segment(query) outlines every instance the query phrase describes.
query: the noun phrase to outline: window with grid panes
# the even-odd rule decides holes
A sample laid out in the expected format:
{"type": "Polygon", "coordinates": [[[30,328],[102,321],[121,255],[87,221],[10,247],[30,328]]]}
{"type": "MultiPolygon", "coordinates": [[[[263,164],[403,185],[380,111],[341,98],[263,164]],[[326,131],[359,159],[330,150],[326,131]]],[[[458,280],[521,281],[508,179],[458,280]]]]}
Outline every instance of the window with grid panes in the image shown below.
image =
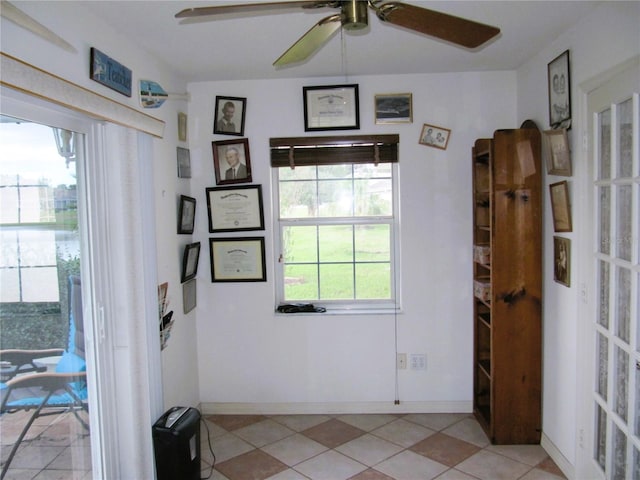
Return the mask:
{"type": "Polygon", "coordinates": [[[272,139],[272,161],[276,199],[276,248],[279,248],[277,268],[277,303],[312,303],[333,310],[350,309],[377,309],[396,308],[397,186],[397,135],[371,137],[307,137],[295,139],[272,139]],[[290,144],[274,148],[274,142],[285,140],[290,144]],[[302,141],[310,144],[296,145],[302,141]]]}

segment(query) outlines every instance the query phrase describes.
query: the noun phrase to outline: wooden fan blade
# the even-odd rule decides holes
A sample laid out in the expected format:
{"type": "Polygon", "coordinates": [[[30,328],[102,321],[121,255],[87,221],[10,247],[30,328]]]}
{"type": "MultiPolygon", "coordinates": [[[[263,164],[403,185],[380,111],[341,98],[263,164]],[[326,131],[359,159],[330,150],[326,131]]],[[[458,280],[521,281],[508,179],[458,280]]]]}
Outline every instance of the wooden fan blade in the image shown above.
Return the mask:
{"type": "Polygon", "coordinates": [[[297,1],[288,1],[244,4],[213,6],[184,9],[176,14],[174,18],[187,18],[212,15],[220,14],[239,13],[250,13],[281,9],[300,8],[320,8],[329,6],[333,7],[335,2],[316,0],[301,0],[297,1]]]}
{"type": "Polygon", "coordinates": [[[469,48],[478,47],[501,32],[498,28],[458,17],[399,2],[388,2],[375,9],[379,18],[384,21],[469,48]]]}
{"type": "Polygon", "coordinates": [[[317,23],[272,64],[275,66],[284,66],[290,64],[297,63],[305,60],[324,45],[340,28],[342,24],[342,14],[335,14],[324,19],[317,23]]]}

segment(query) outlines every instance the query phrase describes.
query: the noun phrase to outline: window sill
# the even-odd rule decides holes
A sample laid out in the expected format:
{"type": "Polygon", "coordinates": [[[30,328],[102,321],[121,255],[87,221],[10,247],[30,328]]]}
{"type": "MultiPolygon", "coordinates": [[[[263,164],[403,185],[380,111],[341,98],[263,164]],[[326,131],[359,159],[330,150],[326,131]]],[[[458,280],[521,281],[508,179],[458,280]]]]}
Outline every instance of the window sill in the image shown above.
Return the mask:
{"type": "Polygon", "coordinates": [[[306,316],[312,316],[341,315],[345,316],[368,315],[382,315],[393,316],[402,314],[402,309],[374,308],[362,308],[358,309],[356,308],[352,309],[336,308],[335,309],[327,308],[326,312],[306,312],[282,313],[275,310],[273,314],[277,317],[306,316]]]}

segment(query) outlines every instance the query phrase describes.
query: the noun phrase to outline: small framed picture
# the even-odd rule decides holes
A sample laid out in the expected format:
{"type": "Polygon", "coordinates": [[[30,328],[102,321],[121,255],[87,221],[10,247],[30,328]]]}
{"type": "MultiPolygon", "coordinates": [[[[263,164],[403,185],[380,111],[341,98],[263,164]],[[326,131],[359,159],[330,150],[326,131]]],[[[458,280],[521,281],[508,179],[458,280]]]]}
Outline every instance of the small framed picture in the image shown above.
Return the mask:
{"type": "Polygon", "coordinates": [[[567,130],[563,128],[555,130],[548,130],[544,131],[544,140],[547,159],[547,172],[550,174],[565,176],[571,176],[572,172],[571,167],[571,161],[570,148],[568,140],[567,130]]]}
{"type": "Polygon", "coordinates": [[[178,178],[191,178],[191,172],[190,153],[189,149],[181,147],[177,147],[177,156],[178,178]]]}
{"type": "Polygon", "coordinates": [[[375,124],[381,124],[412,123],[412,93],[398,93],[396,94],[378,94],[374,96],[375,108],[375,124]]]}
{"type": "Polygon", "coordinates": [[[196,203],[196,199],[185,195],[181,195],[180,198],[178,218],[178,234],[192,234],[194,230],[196,203]]]}
{"type": "Polygon", "coordinates": [[[452,130],[428,124],[424,124],[420,136],[419,144],[420,144],[445,150],[447,147],[451,131],[452,130]]]}
{"type": "Polygon", "coordinates": [[[567,181],[562,181],[550,185],[550,191],[552,214],[555,232],[572,232],[572,223],[569,198],[568,183],[567,181]]]}
{"type": "Polygon", "coordinates": [[[215,112],[213,133],[217,134],[243,136],[246,112],[246,98],[236,97],[232,97],[216,96],[215,105],[215,112]]]}
{"type": "Polygon", "coordinates": [[[211,273],[213,282],[257,282],[266,281],[265,246],[264,237],[233,237],[229,238],[210,238],[211,273]]]}
{"type": "Polygon", "coordinates": [[[187,142],[187,114],[179,111],[178,116],[178,140],[182,142],[187,142]]]}
{"type": "Polygon", "coordinates": [[[314,86],[303,87],[303,96],[305,131],[343,130],[360,128],[359,109],[359,89],[357,83],[348,85],[314,86]]]}
{"type": "Polygon", "coordinates": [[[196,279],[193,279],[186,282],[182,285],[183,291],[183,313],[186,314],[193,310],[197,304],[197,298],[196,279]]]}
{"type": "Polygon", "coordinates": [[[568,287],[570,287],[570,262],[571,246],[570,239],[554,236],[554,280],[559,283],[568,287]]]}
{"type": "Polygon", "coordinates": [[[197,273],[201,242],[195,242],[185,246],[183,257],[181,276],[181,283],[183,283],[194,278],[197,273]]]}
{"type": "Polygon", "coordinates": [[[550,125],[553,129],[560,127],[570,128],[571,122],[571,106],[570,83],[570,55],[568,49],[548,64],[548,84],[549,106],[549,119],[550,125]]]}
{"type": "Polygon", "coordinates": [[[217,185],[226,184],[246,183],[252,181],[250,157],[248,138],[236,140],[216,141],[212,142],[215,176],[217,185]]]}
{"type": "Polygon", "coordinates": [[[261,185],[243,185],[241,186],[219,187],[206,188],[206,191],[210,233],[237,231],[264,230],[264,215],[261,185]]]}

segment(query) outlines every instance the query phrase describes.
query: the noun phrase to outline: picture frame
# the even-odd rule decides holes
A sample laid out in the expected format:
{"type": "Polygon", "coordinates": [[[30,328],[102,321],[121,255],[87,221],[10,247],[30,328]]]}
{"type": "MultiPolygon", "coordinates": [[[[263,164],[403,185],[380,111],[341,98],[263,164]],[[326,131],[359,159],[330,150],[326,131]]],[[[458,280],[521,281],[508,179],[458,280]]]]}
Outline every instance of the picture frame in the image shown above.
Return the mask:
{"type": "Polygon", "coordinates": [[[177,147],[177,158],[178,178],[191,178],[191,173],[190,150],[183,147],[177,147]]]}
{"type": "Polygon", "coordinates": [[[571,122],[571,94],[570,71],[570,53],[567,49],[548,64],[548,85],[549,107],[549,123],[552,129],[561,127],[570,128],[571,122]]]}
{"type": "Polygon", "coordinates": [[[264,237],[227,237],[225,238],[210,238],[211,277],[213,282],[266,282],[265,245],[264,237]]]}
{"type": "Polygon", "coordinates": [[[570,287],[571,244],[570,239],[557,236],[553,236],[554,244],[554,281],[568,287],[570,287]]]}
{"type": "Polygon", "coordinates": [[[244,136],[244,131],[246,112],[246,98],[238,97],[220,96],[216,96],[215,103],[215,109],[213,134],[244,136]]]}
{"type": "Polygon", "coordinates": [[[178,140],[182,142],[187,142],[187,114],[182,112],[178,112],[178,140]]]}
{"type": "Polygon", "coordinates": [[[264,230],[264,211],[261,185],[246,185],[231,187],[212,187],[206,189],[206,193],[209,224],[209,232],[213,233],[237,231],[264,230]]]}
{"type": "Polygon", "coordinates": [[[179,201],[178,225],[177,230],[177,234],[193,234],[194,229],[196,205],[196,199],[192,197],[181,195],[179,201]]]}
{"type": "Polygon", "coordinates": [[[440,149],[446,150],[450,138],[451,130],[446,128],[428,124],[424,124],[421,131],[419,143],[423,145],[440,149]]]}
{"type": "Polygon", "coordinates": [[[570,149],[567,132],[565,128],[561,128],[556,130],[544,130],[543,135],[545,148],[547,159],[547,172],[550,174],[564,176],[572,176],[572,171],[570,149]]]}
{"type": "Polygon", "coordinates": [[[375,124],[394,124],[413,123],[412,100],[412,93],[391,93],[389,94],[375,94],[374,99],[375,124]]]}
{"type": "Polygon", "coordinates": [[[183,283],[194,278],[197,274],[200,250],[201,245],[200,242],[195,242],[185,246],[182,265],[181,276],[181,283],[183,283]]]}
{"type": "Polygon", "coordinates": [[[192,279],[182,284],[183,296],[183,313],[187,314],[193,310],[197,305],[197,290],[196,279],[192,279]]]}
{"type": "Polygon", "coordinates": [[[245,183],[250,183],[252,178],[249,145],[247,137],[242,139],[218,141],[212,142],[215,178],[217,185],[245,183]],[[232,164],[236,169],[236,174],[232,173],[232,164]]]}
{"type": "Polygon", "coordinates": [[[303,87],[304,125],[305,131],[320,131],[337,130],[360,129],[359,104],[359,84],[346,84],[344,85],[310,86],[303,87]]]}
{"type": "Polygon", "coordinates": [[[572,232],[572,223],[569,198],[568,182],[565,181],[549,184],[551,201],[552,213],[554,228],[554,232],[572,232]]]}

